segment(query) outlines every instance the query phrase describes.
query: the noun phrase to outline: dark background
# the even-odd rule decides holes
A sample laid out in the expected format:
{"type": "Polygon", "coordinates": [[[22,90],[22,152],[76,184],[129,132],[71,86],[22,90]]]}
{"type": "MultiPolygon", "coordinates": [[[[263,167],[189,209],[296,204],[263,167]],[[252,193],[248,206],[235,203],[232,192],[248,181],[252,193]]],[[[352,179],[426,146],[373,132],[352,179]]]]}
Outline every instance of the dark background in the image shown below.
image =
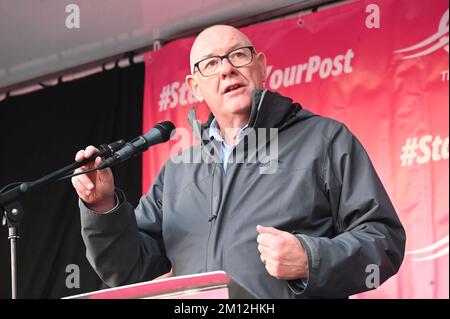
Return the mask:
{"type": "MultiPolygon", "coordinates": [[[[20,181],[32,181],[73,162],[77,151],[89,145],[97,146],[120,139],[130,140],[142,134],[142,114],[144,79],[144,63],[139,63],[123,69],[117,68],[84,78],[64,83],[21,96],[9,97],[0,103],[0,189],[10,183],[20,181]]],[[[78,198],[69,178],[26,195],[21,201],[25,213],[19,229],[18,254],[18,298],[57,298],[106,288],[89,265],[85,256],[85,247],[81,237],[78,198]],[[65,272],[68,264],[77,264],[80,269],[80,288],[66,288],[66,278],[71,274],[65,272]]],[[[136,206],[141,193],[141,159],[138,157],[113,168],[116,185],[124,190],[128,200],[136,206]]],[[[11,298],[10,250],[7,227],[0,225],[0,298],[11,298]]]]}

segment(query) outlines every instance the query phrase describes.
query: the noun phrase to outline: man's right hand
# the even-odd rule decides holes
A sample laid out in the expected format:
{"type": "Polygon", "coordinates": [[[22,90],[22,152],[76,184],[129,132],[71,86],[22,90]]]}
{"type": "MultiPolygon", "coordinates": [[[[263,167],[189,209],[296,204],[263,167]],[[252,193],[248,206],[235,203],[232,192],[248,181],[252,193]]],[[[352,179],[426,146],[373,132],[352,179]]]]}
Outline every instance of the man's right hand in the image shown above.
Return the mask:
{"type": "MultiPolygon", "coordinates": [[[[115,188],[113,175],[110,167],[102,170],[76,176],[71,179],[73,185],[78,195],[86,204],[89,209],[99,213],[104,213],[109,211],[116,206],[115,193],[114,195],[115,188]]],[[[75,161],[80,162],[90,157],[99,150],[93,146],[89,146],[84,150],[78,151],[75,157],[75,161]]],[[[102,160],[99,156],[92,162],[75,170],[74,173],[89,170],[99,165],[102,160]]]]}

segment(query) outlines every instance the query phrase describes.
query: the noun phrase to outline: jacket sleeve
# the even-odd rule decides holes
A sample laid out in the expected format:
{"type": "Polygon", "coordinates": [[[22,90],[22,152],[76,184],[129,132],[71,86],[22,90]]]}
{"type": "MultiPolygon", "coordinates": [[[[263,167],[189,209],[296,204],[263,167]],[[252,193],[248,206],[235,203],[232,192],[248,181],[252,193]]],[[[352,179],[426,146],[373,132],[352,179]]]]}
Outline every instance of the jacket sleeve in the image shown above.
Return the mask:
{"type": "Polygon", "coordinates": [[[170,263],[165,254],[162,236],[162,197],[164,172],[163,168],[146,195],[141,198],[139,204],[135,210],[126,200],[122,191],[116,189],[116,193],[119,203],[115,209],[105,214],[99,214],[88,209],[80,199],[81,225],[82,236],[87,249],[86,256],[91,265],[99,276],[108,286],[113,287],[152,279],[170,271],[170,263]]]}
{"type": "Polygon", "coordinates": [[[337,234],[335,238],[315,237],[302,234],[297,235],[308,255],[309,276],[307,285],[301,293],[306,293],[310,296],[333,297],[344,297],[375,288],[398,272],[404,256],[406,235],[403,227],[387,194],[364,148],[352,133],[343,124],[338,124],[331,135],[323,164],[322,179],[324,191],[327,196],[334,221],[337,234]]]}

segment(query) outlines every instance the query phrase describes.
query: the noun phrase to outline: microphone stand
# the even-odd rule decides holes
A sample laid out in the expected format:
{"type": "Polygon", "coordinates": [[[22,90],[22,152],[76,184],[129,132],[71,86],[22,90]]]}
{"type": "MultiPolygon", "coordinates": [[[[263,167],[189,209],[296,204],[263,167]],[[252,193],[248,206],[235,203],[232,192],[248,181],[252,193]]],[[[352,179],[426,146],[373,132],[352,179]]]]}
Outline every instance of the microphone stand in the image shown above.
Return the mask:
{"type": "Polygon", "coordinates": [[[108,145],[101,145],[100,147],[101,151],[95,154],[91,157],[80,162],[73,163],[31,182],[13,183],[6,187],[7,190],[0,191],[0,212],[4,213],[2,224],[8,226],[8,239],[10,240],[11,262],[11,285],[12,299],[17,299],[17,240],[20,238],[18,234],[19,226],[24,214],[24,211],[19,200],[23,195],[31,191],[42,187],[58,180],[62,177],[66,177],[68,173],[93,161],[99,156],[103,156],[108,154],[112,155],[118,148],[122,147],[126,143],[122,140],[117,141],[114,148],[108,145]]]}

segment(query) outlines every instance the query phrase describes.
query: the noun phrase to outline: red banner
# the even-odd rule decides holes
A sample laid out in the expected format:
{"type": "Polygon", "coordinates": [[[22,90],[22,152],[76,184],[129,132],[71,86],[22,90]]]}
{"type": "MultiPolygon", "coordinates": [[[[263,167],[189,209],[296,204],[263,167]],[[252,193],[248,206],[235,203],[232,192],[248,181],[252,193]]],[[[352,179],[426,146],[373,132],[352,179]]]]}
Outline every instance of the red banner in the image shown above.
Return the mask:
{"type": "MultiPolygon", "coordinates": [[[[365,146],[393,202],[407,232],[407,253],[400,272],[376,290],[356,296],[367,298],[449,298],[449,162],[449,61],[449,6],[447,1],[435,0],[432,5],[424,0],[384,0],[380,1],[357,1],[288,19],[257,25],[241,29],[253,42],[257,51],[265,52],[268,59],[268,71],[267,88],[289,96],[313,112],[342,121],[349,127],[365,146]]],[[[188,128],[187,113],[192,105],[196,105],[197,113],[203,121],[209,112],[207,106],[196,102],[183,81],[189,70],[189,51],[194,39],[188,38],[169,43],[160,50],[147,55],[144,106],[144,133],[159,121],[170,120],[178,127],[188,128]]],[[[170,148],[177,140],[153,148],[143,156],[143,191],[146,192],[156,174],[168,157],[170,148]]]]}

